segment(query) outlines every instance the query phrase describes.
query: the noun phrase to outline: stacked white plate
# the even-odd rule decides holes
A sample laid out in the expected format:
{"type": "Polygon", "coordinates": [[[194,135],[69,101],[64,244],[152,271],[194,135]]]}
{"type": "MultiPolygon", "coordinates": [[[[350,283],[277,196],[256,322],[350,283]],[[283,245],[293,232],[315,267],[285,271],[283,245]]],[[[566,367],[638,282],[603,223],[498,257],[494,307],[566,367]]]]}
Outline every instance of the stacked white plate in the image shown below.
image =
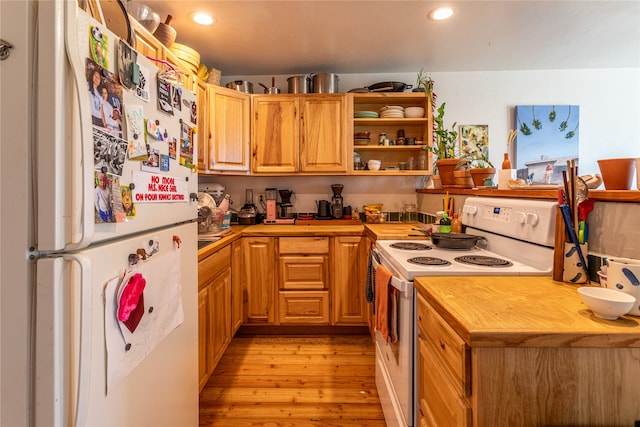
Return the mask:
{"type": "Polygon", "coordinates": [[[385,106],[380,109],[379,117],[383,118],[404,118],[404,108],[400,106],[385,106]]]}

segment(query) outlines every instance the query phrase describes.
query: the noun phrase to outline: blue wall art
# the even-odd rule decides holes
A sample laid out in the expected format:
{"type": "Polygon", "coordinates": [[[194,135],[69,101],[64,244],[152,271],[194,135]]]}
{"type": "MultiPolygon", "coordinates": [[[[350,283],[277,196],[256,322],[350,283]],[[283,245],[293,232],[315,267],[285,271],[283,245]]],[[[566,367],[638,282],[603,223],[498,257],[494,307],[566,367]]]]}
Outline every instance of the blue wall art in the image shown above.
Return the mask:
{"type": "Polygon", "coordinates": [[[519,130],[515,143],[515,165],[518,171],[518,178],[524,179],[531,185],[558,185],[563,183],[562,171],[567,169],[567,162],[573,160],[578,164],[579,146],[579,106],[573,105],[524,105],[515,107],[515,128],[519,130]]]}

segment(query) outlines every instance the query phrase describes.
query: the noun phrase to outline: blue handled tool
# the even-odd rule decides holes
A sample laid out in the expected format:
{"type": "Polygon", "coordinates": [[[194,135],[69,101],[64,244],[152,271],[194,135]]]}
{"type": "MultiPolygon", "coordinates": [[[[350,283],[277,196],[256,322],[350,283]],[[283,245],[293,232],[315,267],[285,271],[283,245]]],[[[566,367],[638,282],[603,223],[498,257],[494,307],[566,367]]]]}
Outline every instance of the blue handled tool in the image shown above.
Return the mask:
{"type": "Polygon", "coordinates": [[[573,223],[568,205],[564,204],[559,206],[565,223],[565,227],[569,235],[571,241],[574,245],[578,254],[579,259],[585,273],[588,277],[589,275],[586,262],[580,246],[579,241],[574,228],[573,223]]]}

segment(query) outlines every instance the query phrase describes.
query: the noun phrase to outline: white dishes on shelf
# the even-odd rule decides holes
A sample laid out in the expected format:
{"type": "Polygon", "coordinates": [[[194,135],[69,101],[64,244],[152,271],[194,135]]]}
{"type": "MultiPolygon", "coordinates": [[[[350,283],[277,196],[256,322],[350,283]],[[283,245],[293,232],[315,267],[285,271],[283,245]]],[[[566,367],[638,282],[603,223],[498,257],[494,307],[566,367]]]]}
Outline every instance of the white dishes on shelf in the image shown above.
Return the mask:
{"type": "Polygon", "coordinates": [[[406,107],[404,110],[404,117],[407,118],[420,118],[424,117],[425,111],[426,110],[422,107],[406,107]]]}
{"type": "Polygon", "coordinates": [[[404,108],[401,106],[385,106],[380,109],[379,117],[384,118],[403,118],[405,117],[404,112],[404,108]]]}
{"type": "Polygon", "coordinates": [[[375,171],[379,170],[381,165],[381,161],[379,160],[374,160],[372,159],[367,162],[369,170],[375,171]]]}

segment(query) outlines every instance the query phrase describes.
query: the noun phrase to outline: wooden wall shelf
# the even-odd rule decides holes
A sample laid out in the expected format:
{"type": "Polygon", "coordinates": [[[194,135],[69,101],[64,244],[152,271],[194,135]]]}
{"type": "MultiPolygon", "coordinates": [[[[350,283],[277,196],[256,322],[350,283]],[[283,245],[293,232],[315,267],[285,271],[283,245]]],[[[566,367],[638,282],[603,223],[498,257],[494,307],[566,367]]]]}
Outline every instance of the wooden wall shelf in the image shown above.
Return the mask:
{"type": "MultiPolygon", "coordinates": [[[[553,199],[557,199],[557,190],[509,190],[487,189],[418,189],[416,193],[437,194],[445,194],[448,190],[449,194],[454,194],[472,196],[501,197],[518,198],[553,199]]],[[[640,203],[640,191],[636,190],[589,190],[589,198],[599,201],[640,203]]]]}

